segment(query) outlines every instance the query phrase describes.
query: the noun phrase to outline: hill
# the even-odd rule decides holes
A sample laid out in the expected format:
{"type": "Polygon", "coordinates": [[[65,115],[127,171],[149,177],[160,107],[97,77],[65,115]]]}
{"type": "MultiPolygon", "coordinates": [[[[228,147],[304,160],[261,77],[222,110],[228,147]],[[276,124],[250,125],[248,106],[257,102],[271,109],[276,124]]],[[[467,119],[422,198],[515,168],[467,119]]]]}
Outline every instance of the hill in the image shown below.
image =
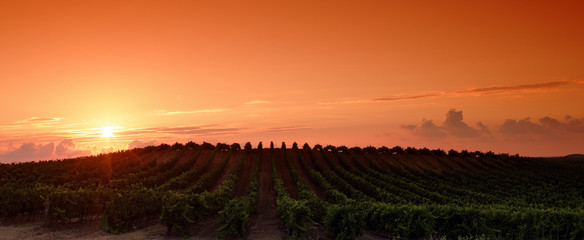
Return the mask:
{"type": "Polygon", "coordinates": [[[449,238],[486,236],[491,238],[514,239],[582,238],[584,230],[578,223],[584,222],[584,182],[584,162],[576,160],[537,159],[503,154],[406,148],[353,148],[316,145],[312,148],[306,144],[301,148],[273,147],[264,149],[260,143],[255,149],[248,142],[242,150],[239,144],[189,144],[162,145],[74,159],[8,164],[0,164],[0,217],[5,220],[0,230],[15,238],[31,237],[44,238],[109,238],[107,232],[123,238],[166,238],[173,235],[181,235],[201,239],[225,238],[278,239],[286,238],[319,239],[343,238],[382,239],[393,237],[413,239],[443,236],[449,238]],[[31,228],[38,232],[35,236],[30,233],[31,228]],[[47,229],[58,229],[54,233],[47,229]]]}
{"type": "Polygon", "coordinates": [[[584,159],[584,154],[571,154],[566,156],[563,158],[578,159],[584,159]]]}

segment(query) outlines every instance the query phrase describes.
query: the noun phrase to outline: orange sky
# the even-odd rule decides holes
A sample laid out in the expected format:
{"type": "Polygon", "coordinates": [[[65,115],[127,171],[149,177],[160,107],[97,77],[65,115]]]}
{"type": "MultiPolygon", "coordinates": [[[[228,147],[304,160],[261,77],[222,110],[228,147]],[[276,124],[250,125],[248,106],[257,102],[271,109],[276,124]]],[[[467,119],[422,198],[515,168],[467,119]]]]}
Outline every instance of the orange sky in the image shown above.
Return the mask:
{"type": "Polygon", "coordinates": [[[59,158],[98,153],[151,143],[196,141],[223,142],[291,141],[352,146],[406,146],[503,152],[533,156],[552,156],[584,152],[584,30],[584,4],[579,2],[499,1],[424,1],[420,2],[368,1],[25,1],[0,2],[0,162],[59,158]],[[104,137],[103,127],[113,127],[113,137],[104,137]]]}

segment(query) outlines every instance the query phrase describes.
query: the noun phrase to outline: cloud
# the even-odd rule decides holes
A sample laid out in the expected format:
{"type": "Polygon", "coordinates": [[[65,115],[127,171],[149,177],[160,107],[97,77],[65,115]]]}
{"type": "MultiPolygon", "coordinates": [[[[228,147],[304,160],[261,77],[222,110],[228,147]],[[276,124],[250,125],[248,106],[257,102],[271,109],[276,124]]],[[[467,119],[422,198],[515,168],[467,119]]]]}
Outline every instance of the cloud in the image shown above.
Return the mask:
{"type": "Polygon", "coordinates": [[[427,93],[429,94],[425,94],[406,96],[396,96],[392,97],[376,98],[371,100],[371,102],[387,102],[405,100],[411,100],[427,98],[441,96],[441,95],[445,95],[445,93],[427,93]]]}
{"type": "Polygon", "coordinates": [[[155,146],[160,144],[155,140],[144,142],[142,142],[138,140],[135,140],[129,143],[127,148],[130,149],[139,148],[143,148],[149,146],[155,146]]]}
{"type": "Polygon", "coordinates": [[[458,91],[454,93],[463,93],[461,94],[471,93],[490,94],[505,93],[521,91],[530,90],[540,90],[559,87],[572,84],[583,83],[584,80],[560,80],[562,81],[557,81],[541,83],[531,84],[526,84],[510,86],[498,86],[483,88],[478,88],[458,91]]]}
{"type": "Polygon", "coordinates": [[[290,131],[303,130],[307,129],[311,129],[311,127],[303,126],[289,126],[285,127],[274,127],[261,130],[258,131],[263,132],[275,132],[290,131]]]}
{"type": "Polygon", "coordinates": [[[55,148],[55,152],[59,157],[64,158],[70,158],[82,156],[87,156],[92,154],[91,150],[84,150],[76,149],[76,146],[72,139],[65,139],[55,148]]]}
{"type": "Polygon", "coordinates": [[[136,136],[148,134],[150,135],[155,134],[165,134],[188,135],[221,135],[232,134],[240,132],[246,129],[242,128],[234,128],[222,127],[218,125],[201,125],[197,126],[191,126],[169,127],[159,127],[141,128],[131,129],[117,133],[117,137],[136,136]]]}
{"type": "Polygon", "coordinates": [[[442,124],[436,124],[431,120],[422,119],[422,125],[406,124],[402,125],[401,128],[414,134],[420,136],[433,139],[442,139],[447,137],[451,137],[463,139],[483,139],[488,138],[492,140],[513,142],[520,141],[584,141],[584,118],[574,118],[568,115],[562,120],[546,116],[533,121],[531,118],[515,119],[506,119],[492,131],[484,123],[479,122],[473,127],[463,121],[463,112],[452,109],[447,112],[445,120],[442,124]]]}
{"type": "MultiPolygon", "coordinates": [[[[232,127],[214,124],[209,124],[205,125],[189,126],[165,127],[157,127],[137,128],[127,129],[116,133],[116,138],[132,141],[132,147],[140,147],[145,146],[137,139],[144,138],[155,138],[159,140],[168,137],[181,137],[204,136],[211,136],[230,135],[248,133],[293,131],[309,129],[313,127],[303,126],[287,126],[262,128],[240,127],[232,127]]],[[[87,141],[93,141],[92,138],[88,138],[87,141]]]]}
{"type": "Polygon", "coordinates": [[[470,126],[467,123],[463,122],[463,112],[452,109],[447,112],[445,120],[442,125],[437,125],[431,120],[423,119],[419,128],[415,125],[411,124],[407,125],[402,125],[402,128],[413,132],[417,135],[432,138],[443,138],[449,136],[461,138],[476,138],[480,136],[490,135],[490,132],[487,126],[478,121],[477,125],[478,129],[470,126]]]}
{"type": "Polygon", "coordinates": [[[561,140],[580,139],[584,139],[584,118],[576,119],[566,115],[565,120],[561,121],[557,119],[546,116],[535,121],[533,121],[529,118],[519,119],[521,120],[509,119],[505,120],[499,128],[499,131],[506,136],[516,140],[561,140]]]}
{"type": "Polygon", "coordinates": [[[526,84],[507,86],[499,86],[464,89],[452,91],[432,92],[410,95],[402,95],[369,99],[346,99],[322,102],[318,103],[327,105],[332,104],[348,104],[369,103],[390,102],[422,99],[444,97],[478,96],[498,94],[507,94],[523,92],[545,91],[554,88],[571,85],[584,83],[584,80],[562,80],[558,81],[530,84],[526,84]]]}
{"type": "Polygon", "coordinates": [[[402,125],[402,128],[410,130],[414,130],[416,127],[416,125],[410,124],[408,125],[402,125]]]}
{"type": "Polygon", "coordinates": [[[51,117],[32,117],[27,119],[16,121],[15,123],[19,124],[26,123],[36,123],[51,122],[55,122],[63,119],[65,118],[51,117]]]}
{"type": "MultiPolygon", "coordinates": [[[[471,127],[463,122],[463,118],[462,111],[456,111],[455,109],[451,109],[446,115],[446,119],[444,123],[444,127],[449,134],[459,137],[475,137],[479,135],[480,131],[476,129],[471,127]]],[[[482,123],[481,126],[486,127],[482,123]]]]}
{"type": "Polygon", "coordinates": [[[0,155],[0,162],[14,162],[33,161],[44,160],[54,158],[54,150],[55,148],[53,143],[44,144],[24,143],[18,148],[0,155]]]}
{"type": "Polygon", "coordinates": [[[431,121],[433,120],[423,120],[423,122],[419,129],[415,132],[419,135],[432,138],[442,138],[446,136],[446,133],[443,128],[438,126],[431,121]]]}
{"type": "Polygon", "coordinates": [[[154,113],[158,115],[166,116],[168,115],[187,114],[206,113],[211,113],[222,112],[226,110],[224,109],[218,108],[216,109],[201,109],[197,110],[181,111],[175,111],[159,110],[155,110],[154,113]]]}
{"type": "Polygon", "coordinates": [[[104,154],[110,153],[114,152],[114,147],[104,147],[101,149],[101,153],[104,154]]]}
{"type": "Polygon", "coordinates": [[[161,128],[157,130],[157,132],[162,133],[178,134],[185,135],[208,135],[229,134],[239,132],[242,128],[205,128],[196,126],[194,127],[175,127],[161,128]]]}
{"type": "Polygon", "coordinates": [[[339,99],[341,100],[328,101],[322,102],[318,102],[318,104],[323,105],[343,104],[353,104],[366,103],[370,103],[375,102],[374,99],[339,99]]]}
{"type": "Polygon", "coordinates": [[[264,104],[271,103],[271,101],[263,100],[253,100],[251,101],[243,103],[247,105],[258,104],[264,104]]]}

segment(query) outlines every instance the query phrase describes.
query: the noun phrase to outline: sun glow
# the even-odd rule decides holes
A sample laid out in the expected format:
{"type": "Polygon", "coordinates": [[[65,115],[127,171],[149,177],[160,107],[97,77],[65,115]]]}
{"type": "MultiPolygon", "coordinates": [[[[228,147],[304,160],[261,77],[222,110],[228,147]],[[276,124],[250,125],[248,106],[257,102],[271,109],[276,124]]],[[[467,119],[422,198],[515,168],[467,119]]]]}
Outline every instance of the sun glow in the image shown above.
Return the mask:
{"type": "Polygon", "coordinates": [[[102,130],[102,137],[113,137],[113,131],[114,127],[109,127],[110,126],[106,127],[103,127],[102,130]]]}

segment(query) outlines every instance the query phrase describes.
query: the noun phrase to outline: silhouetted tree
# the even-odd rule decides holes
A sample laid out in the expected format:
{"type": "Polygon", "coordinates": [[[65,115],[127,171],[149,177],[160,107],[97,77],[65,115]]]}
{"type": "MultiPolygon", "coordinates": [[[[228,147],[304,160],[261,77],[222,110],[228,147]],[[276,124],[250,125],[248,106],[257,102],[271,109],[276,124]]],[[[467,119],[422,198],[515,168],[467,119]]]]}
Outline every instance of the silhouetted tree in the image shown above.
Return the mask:
{"type": "Polygon", "coordinates": [[[207,150],[211,150],[215,149],[215,146],[214,145],[207,142],[203,142],[202,147],[203,149],[207,150]]]}
{"type": "Polygon", "coordinates": [[[325,150],[331,152],[336,150],[336,147],[331,145],[327,145],[324,149],[325,150]]]}
{"type": "Polygon", "coordinates": [[[239,143],[233,143],[231,146],[231,150],[234,151],[242,150],[241,149],[241,147],[239,143]]]}
{"type": "Polygon", "coordinates": [[[297,150],[298,148],[298,144],[295,142],[293,142],[292,148],[293,150],[297,150]]]}
{"type": "Polygon", "coordinates": [[[348,152],[348,147],[347,147],[343,145],[342,145],[338,147],[337,146],[337,150],[340,152],[348,152]]]}
{"type": "Polygon", "coordinates": [[[311,149],[308,143],[306,143],[303,145],[303,149],[306,150],[311,150],[311,149]]]}
{"type": "Polygon", "coordinates": [[[257,148],[258,150],[262,150],[263,149],[263,145],[261,141],[260,141],[257,148]]]}
{"type": "Polygon", "coordinates": [[[272,149],[274,149],[274,144],[272,140],[270,143],[270,149],[274,150],[272,149]]]}
{"type": "Polygon", "coordinates": [[[321,146],[323,145],[317,144],[313,147],[313,150],[322,151],[323,147],[321,146]]]}
{"type": "Polygon", "coordinates": [[[146,146],[144,149],[145,153],[149,153],[154,151],[159,147],[153,146],[146,146]]]}
{"type": "Polygon", "coordinates": [[[228,144],[222,143],[217,143],[216,147],[217,147],[219,151],[228,151],[230,150],[230,146],[228,144]]]}
{"type": "Polygon", "coordinates": [[[396,154],[403,154],[404,152],[403,148],[399,146],[396,146],[391,149],[391,153],[396,154]]]}
{"type": "Polygon", "coordinates": [[[180,143],[176,142],[175,141],[175,145],[174,143],[171,148],[174,150],[179,150],[183,149],[184,146],[180,143]]]}
{"type": "Polygon", "coordinates": [[[479,151],[475,151],[474,153],[475,157],[482,157],[485,155],[483,153],[479,151]]]}
{"type": "Polygon", "coordinates": [[[448,156],[453,157],[459,156],[459,154],[456,150],[452,149],[451,148],[448,152],[448,156]]]}
{"type": "Polygon", "coordinates": [[[185,148],[188,149],[198,149],[196,148],[200,147],[200,145],[191,141],[189,141],[189,142],[185,144],[185,148]]]}
{"type": "Polygon", "coordinates": [[[384,146],[381,147],[377,149],[379,153],[390,153],[390,149],[388,147],[384,146]]]}
{"type": "Polygon", "coordinates": [[[362,149],[360,147],[356,146],[354,147],[353,147],[349,149],[351,152],[359,154],[362,153],[362,149]]]}
{"type": "Polygon", "coordinates": [[[463,150],[459,153],[464,157],[470,157],[471,155],[468,150],[463,150]]]}
{"type": "Polygon", "coordinates": [[[167,144],[164,143],[158,146],[158,150],[167,150],[171,148],[171,146],[167,144]]]}
{"type": "Polygon", "coordinates": [[[252,150],[252,146],[250,142],[247,142],[244,147],[245,150],[248,151],[252,150]]]}
{"type": "Polygon", "coordinates": [[[425,147],[421,149],[420,148],[418,152],[423,155],[430,155],[431,152],[430,151],[428,148],[425,147]]]}
{"type": "Polygon", "coordinates": [[[404,151],[405,153],[410,154],[418,154],[418,150],[414,147],[407,147],[404,151]]]}
{"type": "Polygon", "coordinates": [[[436,150],[431,150],[431,153],[435,155],[436,156],[446,156],[446,152],[444,150],[440,149],[434,149],[436,150]]]}
{"type": "Polygon", "coordinates": [[[286,143],[284,142],[282,142],[281,148],[285,150],[286,148],[286,143]]]}
{"type": "Polygon", "coordinates": [[[377,148],[376,148],[372,146],[367,146],[369,147],[365,147],[363,150],[364,152],[369,153],[375,153],[377,152],[377,148]]]}

